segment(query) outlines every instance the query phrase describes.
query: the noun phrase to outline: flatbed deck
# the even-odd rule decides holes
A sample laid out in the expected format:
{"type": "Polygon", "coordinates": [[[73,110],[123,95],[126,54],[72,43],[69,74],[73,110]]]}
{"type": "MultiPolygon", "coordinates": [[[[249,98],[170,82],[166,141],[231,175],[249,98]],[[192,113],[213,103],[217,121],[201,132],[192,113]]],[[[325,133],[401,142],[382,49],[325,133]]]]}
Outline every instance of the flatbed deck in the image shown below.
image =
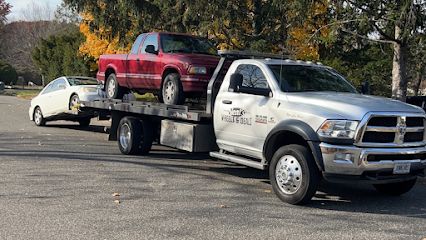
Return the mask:
{"type": "Polygon", "coordinates": [[[136,101],[125,101],[114,99],[103,99],[94,101],[86,102],[81,102],[81,110],[93,110],[98,111],[103,110],[107,112],[116,111],[129,113],[134,114],[140,114],[144,115],[151,116],[161,117],[169,119],[177,119],[189,121],[193,122],[208,121],[212,119],[212,114],[206,113],[206,111],[192,108],[190,106],[182,105],[169,105],[161,103],[150,102],[136,101]]]}

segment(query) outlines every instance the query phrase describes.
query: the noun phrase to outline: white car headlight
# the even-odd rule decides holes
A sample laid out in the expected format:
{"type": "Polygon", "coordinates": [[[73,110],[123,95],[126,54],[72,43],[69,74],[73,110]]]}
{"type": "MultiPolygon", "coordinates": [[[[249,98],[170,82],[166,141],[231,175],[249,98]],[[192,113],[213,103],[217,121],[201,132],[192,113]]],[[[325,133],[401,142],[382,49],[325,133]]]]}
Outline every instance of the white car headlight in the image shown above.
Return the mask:
{"type": "Polygon", "coordinates": [[[322,137],[334,138],[349,139],[353,139],[359,122],[358,121],[342,120],[326,120],[321,126],[318,130],[317,133],[322,137]]]}
{"type": "Polygon", "coordinates": [[[188,74],[207,74],[207,68],[205,67],[194,67],[194,66],[190,68],[188,72],[190,73],[188,74]]]}

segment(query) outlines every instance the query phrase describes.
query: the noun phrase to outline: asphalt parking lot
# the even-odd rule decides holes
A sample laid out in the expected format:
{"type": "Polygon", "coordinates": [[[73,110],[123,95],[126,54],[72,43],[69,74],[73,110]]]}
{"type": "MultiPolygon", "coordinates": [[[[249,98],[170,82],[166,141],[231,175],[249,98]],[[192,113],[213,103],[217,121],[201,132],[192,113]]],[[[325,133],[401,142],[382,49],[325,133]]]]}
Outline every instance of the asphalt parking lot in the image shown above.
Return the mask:
{"type": "Polygon", "coordinates": [[[400,197],[389,197],[381,195],[368,185],[348,185],[324,183],[310,205],[301,207],[282,203],[273,193],[266,174],[261,171],[211,159],[203,154],[189,154],[155,146],[150,156],[127,156],[121,155],[115,142],[108,142],[103,129],[104,123],[93,121],[94,126],[84,130],[74,123],[60,122],[48,123],[47,127],[36,127],[28,118],[29,101],[0,95],[0,239],[221,239],[423,239],[426,235],[426,184],[420,181],[411,192],[400,197]],[[117,192],[121,196],[112,196],[117,192]]]}

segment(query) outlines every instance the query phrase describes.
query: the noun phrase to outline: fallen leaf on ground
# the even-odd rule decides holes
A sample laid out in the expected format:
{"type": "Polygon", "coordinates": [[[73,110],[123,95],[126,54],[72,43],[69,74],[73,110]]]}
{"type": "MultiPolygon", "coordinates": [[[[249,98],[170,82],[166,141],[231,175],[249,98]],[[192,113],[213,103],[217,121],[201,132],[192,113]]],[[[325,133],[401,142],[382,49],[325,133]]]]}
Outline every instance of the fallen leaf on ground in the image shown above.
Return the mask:
{"type": "Polygon", "coordinates": [[[226,205],[222,205],[224,204],[220,205],[220,208],[228,208],[228,206],[226,205]]]}
{"type": "Polygon", "coordinates": [[[271,193],[271,190],[267,189],[263,191],[266,193],[271,193]]]}

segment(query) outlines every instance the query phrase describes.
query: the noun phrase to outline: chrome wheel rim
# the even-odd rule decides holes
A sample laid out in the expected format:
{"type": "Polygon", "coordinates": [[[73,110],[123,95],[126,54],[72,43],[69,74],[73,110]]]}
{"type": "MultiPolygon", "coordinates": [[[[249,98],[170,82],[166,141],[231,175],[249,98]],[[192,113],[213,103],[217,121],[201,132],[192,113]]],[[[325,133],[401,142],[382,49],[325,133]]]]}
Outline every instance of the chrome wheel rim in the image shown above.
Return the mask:
{"type": "Polygon", "coordinates": [[[115,80],[111,79],[108,82],[108,90],[107,88],[108,97],[111,98],[113,97],[115,92],[116,84],[115,80]]]}
{"type": "Polygon", "coordinates": [[[34,120],[37,125],[41,123],[42,114],[40,109],[36,109],[34,116],[34,120]]]}
{"type": "Polygon", "coordinates": [[[120,145],[125,149],[127,149],[129,146],[130,145],[131,133],[129,125],[126,123],[122,125],[121,124],[119,137],[120,145]]]}
{"type": "Polygon", "coordinates": [[[171,103],[174,98],[175,92],[175,86],[173,82],[172,81],[168,81],[166,84],[165,89],[165,97],[167,101],[167,103],[171,103]]]}
{"type": "Polygon", "coordinates": [[[276,166],[275,173],[275,178],[278,185],[281,191],[282,191],[286,194],[293,194],[297,192],[300,188],[302,183],[302,169],[300,164],[298,160],[294,156],[290,155],[286,155],[281,157],[276,166]]]}

